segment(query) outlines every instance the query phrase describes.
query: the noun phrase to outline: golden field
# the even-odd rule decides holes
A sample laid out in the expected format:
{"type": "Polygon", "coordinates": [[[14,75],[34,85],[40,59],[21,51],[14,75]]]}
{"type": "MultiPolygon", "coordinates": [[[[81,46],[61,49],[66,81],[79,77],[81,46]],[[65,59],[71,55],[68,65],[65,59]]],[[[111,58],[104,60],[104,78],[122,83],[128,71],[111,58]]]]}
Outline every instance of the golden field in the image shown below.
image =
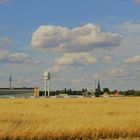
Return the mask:
{"type": "Polygon", "coordinates": [[[98,139],[102,139],[135,140],[140,140],[140,97],[118,97],[114,98],[112,97],[110,98],[58,98],[54,99],[48,98],[23,99],[0,99],[0,139],[10,140],[11,139],[24,140],[28,139],[35,140],[68,140],[81,140],[98,139]]]}

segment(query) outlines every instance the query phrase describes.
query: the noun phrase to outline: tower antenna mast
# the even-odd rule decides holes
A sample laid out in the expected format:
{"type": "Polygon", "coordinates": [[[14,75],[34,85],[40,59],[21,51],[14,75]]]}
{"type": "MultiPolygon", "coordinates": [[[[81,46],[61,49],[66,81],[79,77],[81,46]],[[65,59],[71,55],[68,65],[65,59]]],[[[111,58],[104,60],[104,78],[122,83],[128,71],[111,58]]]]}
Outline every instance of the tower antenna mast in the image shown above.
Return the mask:
{"type": "Polygon", "coordinates": [[[9,87],[11,90],[12,84],[12,78],[10,74],[9,81],[9,87]]]}

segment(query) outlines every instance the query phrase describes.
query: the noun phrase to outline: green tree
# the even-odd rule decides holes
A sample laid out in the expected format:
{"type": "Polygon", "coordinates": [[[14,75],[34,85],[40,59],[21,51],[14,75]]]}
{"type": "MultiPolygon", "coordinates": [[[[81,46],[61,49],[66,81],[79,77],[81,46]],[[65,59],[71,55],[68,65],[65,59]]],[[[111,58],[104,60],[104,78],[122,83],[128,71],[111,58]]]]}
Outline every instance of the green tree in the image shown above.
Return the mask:
{"type": "Polygon", "coordinates": [[[97,89],[95,89],[94,95],[96,96],[94,97],[99,97],[101,95],[101,91],[100,91],[97,89]]]}
{"type": "Polygon", "coordinates": [[[110,93],[109,88],[103,88],[103,92],[105,92],[109,93],[109,91],[110,93]]]}
{"type": "Polygon", "coordinates": [[[83,94],[85,91],[85,89],[83,87],[82,90],[83,94]]]}
{"type": "Polygon", "coordinates": [[[67,93],[67,89],[65,87],[64,92],[65,90],[65,95],[67,93]]]}

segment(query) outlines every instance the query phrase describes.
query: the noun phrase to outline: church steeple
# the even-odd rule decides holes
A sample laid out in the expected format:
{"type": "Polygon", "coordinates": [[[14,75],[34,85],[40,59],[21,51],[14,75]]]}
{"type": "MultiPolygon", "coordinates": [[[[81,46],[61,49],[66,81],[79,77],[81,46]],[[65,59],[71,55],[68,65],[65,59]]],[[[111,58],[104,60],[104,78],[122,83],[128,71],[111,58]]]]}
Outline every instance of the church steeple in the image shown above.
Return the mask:
{"type": "Polygon", "coordinates": [[[98,84],[97,89],[100,93],[101,91],[101,89],[99,80],[98,79],[98,84]]]}
{"type": "Polygon", "coordinates": [[[9,88],[11,89],[12,82],[12,78],[10,74],[9,81],[9,88]]]}

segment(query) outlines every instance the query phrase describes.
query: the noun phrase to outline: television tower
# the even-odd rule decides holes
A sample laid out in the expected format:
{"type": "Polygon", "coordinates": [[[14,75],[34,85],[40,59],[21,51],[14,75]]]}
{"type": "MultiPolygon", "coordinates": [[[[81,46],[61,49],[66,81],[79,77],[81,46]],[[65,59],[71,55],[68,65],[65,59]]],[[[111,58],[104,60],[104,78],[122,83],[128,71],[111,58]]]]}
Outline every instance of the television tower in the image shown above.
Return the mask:
{"type": "Polygon", "coordinates": [[[12,85],[11,87],[12,83],[12,78],[10,74],[9,81],[9,87],[11,90],[12,85]]]}

